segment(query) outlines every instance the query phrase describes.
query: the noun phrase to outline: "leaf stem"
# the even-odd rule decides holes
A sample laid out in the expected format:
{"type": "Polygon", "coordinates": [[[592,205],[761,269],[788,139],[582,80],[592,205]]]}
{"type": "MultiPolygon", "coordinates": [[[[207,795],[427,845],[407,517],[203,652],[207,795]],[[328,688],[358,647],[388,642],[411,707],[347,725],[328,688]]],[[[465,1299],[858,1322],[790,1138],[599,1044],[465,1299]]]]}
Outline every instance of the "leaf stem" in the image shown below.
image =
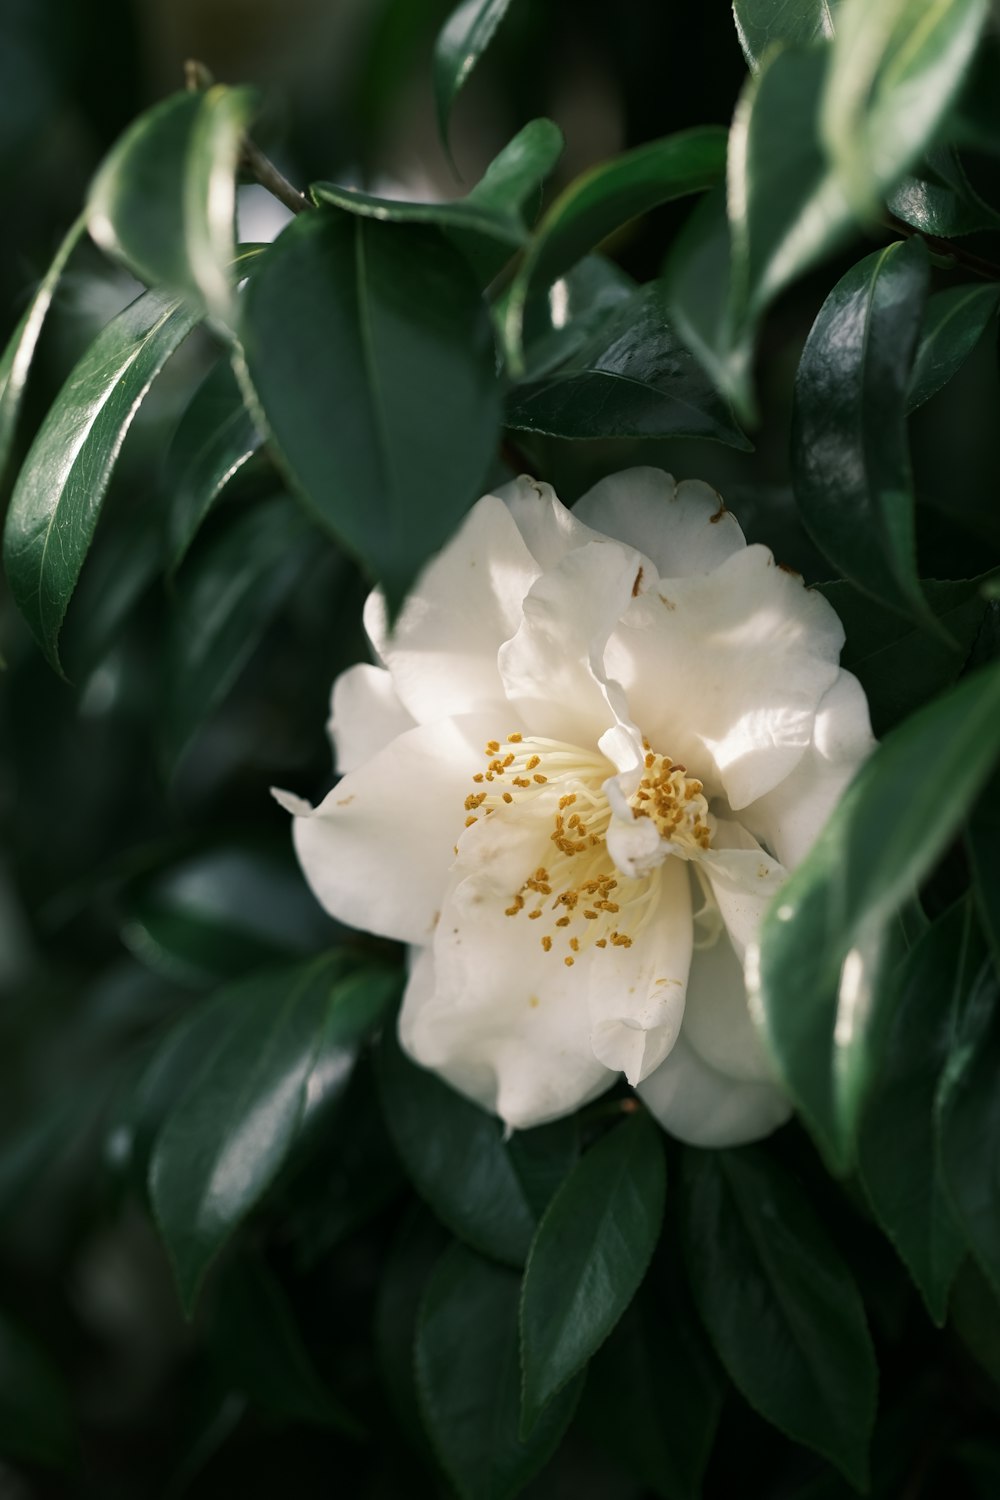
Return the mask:
{"type": "Polygon", "coordinates": [[[977,255],[957,245],[951,240],[933,235],[910,225],[890,214],[886,221],[887,226],[893,233],[907,237],[918,235],[924,240],[930,250],[939,255],[948,257],[981,278],[990,281],[1000,281],[1000,266],[977,255]]]}
{"type": "MultiPolygon", "coordinates": [[[[244,135],[241,148],[241,167],[261,185],[295,214],[299,213],[313,206],[309,199],[289,182],[273,163],[256,145],[248,135],[244,135]]],[[[193,92],[208,90],[214,85],[214,79],[209,69],[197,59],[187,59],[184,64],[185,87],[193,92]]]]}

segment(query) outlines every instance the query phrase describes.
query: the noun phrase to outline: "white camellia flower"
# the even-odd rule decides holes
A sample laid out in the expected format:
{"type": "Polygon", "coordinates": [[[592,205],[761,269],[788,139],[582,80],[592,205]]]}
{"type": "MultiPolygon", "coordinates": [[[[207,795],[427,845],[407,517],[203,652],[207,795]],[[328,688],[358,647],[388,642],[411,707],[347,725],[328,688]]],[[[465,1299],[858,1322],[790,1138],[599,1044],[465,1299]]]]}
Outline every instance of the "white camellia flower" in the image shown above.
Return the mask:
{"type": "Polygon", "coordinates": [[[713,489],[650,469],[633,469],[598,483],[570,513],[547,485],[523,478],[476,503],[456,536],[424,572],[392,632],[378,591],[368,599],[364,621],[381,664],[352,667],[335,682],[330,726],[341,779],[317,809],[286,795],[299,859],[318,900],[342,922],[411,944],[412,965],[399,1025],[402,1043],[414,1058],[516,1129],[535,1126],[577,1109],[624,1075],[669,1132],[696,1145],[729,1145],[766,1135],[790,1113],[749,1017],[742,961],[767,905],[789,869],[805,855],[847,782],[873,746],[866,701],[858,682],[837,664],[844,632],[831,606],[744,535],[713,489]]]}

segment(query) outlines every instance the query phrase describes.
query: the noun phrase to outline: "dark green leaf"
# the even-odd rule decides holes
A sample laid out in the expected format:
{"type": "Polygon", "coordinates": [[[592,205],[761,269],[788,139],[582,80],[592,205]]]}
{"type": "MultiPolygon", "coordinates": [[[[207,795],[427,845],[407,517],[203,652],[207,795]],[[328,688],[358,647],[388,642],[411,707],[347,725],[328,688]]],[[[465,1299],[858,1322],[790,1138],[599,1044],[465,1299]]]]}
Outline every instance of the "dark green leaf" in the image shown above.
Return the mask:
{"type": "Polygon", "coordinates": [[[849,1164],[858,1111],[863,1101],[889,991],[879,980],[879,951],[889,939],[891,917],[918,886],[957,829],[1000,753],[1000,666],[975,672],[888,735],[854,780],[805,861],[793,872],[766,916],[761,930],[758,983],[762,1021],[769,1046],[787,1087],[834,1169],[842,1170],[849,1164]]]}
{"type": "Polygon", "coordinates": [[[842,190],[861,215],[873,215],[887,190],[927,147],[956,92],[971,59],[987,12],[987,0],[953,0],[930,9],[925,0],[845,0],[838,11],[830,74],[821,109],[822,138],[842,190]]]}
{"type": "Polygon", "coordinates": [[[655,1247],[662,1221],[666,1182],[662,1135],[646,1114],[641,1113],[608,1133],[582,1157],[547,1209],[534,1240],[525,1273],[521,1306],[521,1344],[523,1379],[522,1435],[531,1431],[550,1401],[585,1365],[607,1337],[637,1291],[655,1247]]]}
{"type": "Polygon", "coordinates": [[[577,1117],[570,1115],[546,1125],[514,1132],[506,1143],[507,1152],[533,1214],[540,1218],[576,1163],[579,1155],[579,1127],[577,1117]]]}
{"type": "Polygon", "coordinates": [[[0,1313],[0,1454],[49,1467],[67,1468],[76,1458],[75,1424],[69,1390],[47,1354],[28,1334],[0,1313]]]}
{"type": "Polygon", "coordinates": [[[934,1128],[934,1101],[938,1083],[951,1044],[955,1018],[983,958],[983,943],[975,928],[969,903],[964,900],[930,927],[906,958],[898,977],[891,1027],[868,1105],[863,1112],[858,1142],[858,1159],[862,1179],[876,1215],[913,1276],[937,1325],[944,1322],[951,1282],[966,1249],[947,1202],[938,1169],[934,1128]]]}
{"type": "Polygon", "coordinates": [[[847,634],[841,659],[842,665],[858,677],[866,693],[876,736],[881,736],[954,681],[963,667],[987,606],[982,591],[985,578],[966,580],[921,580],[921,589],[931,610],[948,634],[931,636],[845,581],[818,586],[839,615],[847,634]]]}
{"type": "Polygon", "coordinates": [[[305,1347],[280,1283],[261,1260],[242,1257],[227,1265],[220,1279],[210,1327],[210,1347],[229,1385],[267,1413],[320,1427],[332,1427],[356,1437],[363,1434],[358,1422],[323,1382],[305,1347]]]}
{"type": "Polygon", "coordinates": [[[910,375],[907,399],[907,411],[912,412],[942,388],[968,358],[993,316],[1000,301],[1000,285],[971,284],[946,289],[931,296],[928,300],[919,342],[910,375]]]}
{"type": "Polygon", "coordinates": [[[87,210],[89,232],[104,250],[121,258],[144,282],[194,294],[198,303],[225,321],[231,320],[231,288],[235,246],[236,173],[245,127],[254,107],[251,90],[232,90],[217,84],[205,92],[177,93],[154,107],[132,125],[105,160],[92,185],[87,210]]]}
{"type": "Polygon", "coordinates": [[[204,519],[226,485],[259,449],[261,440],[228,360],[223,357],[202,381],[187,406],[174,433],[165,461],[163,486],[170,499],[168,530],[171,567],[178,568],[204,519]]]}
{"type": "Polygon", "coordinates": [[[789,1436],[821,1453],[860,1488],[866,1484],[869,1441],[875,1414],[877,1370],[860,1297],[848,1271],[794,1179],[759,1147],[715,1152],[687,1150],[684,1157],[682,1230],[689,1274],[698,1309],[722,1363],[750,1405],[789,1436]]]}
{"type": "Polygon", "coordinates": [[[527,201],[539,195],[541,185],[556,163],[563,149],[563,137],[556,124],[546,119],[537,119],[526,125],[491,163],[483,177],[464,198],[434,203],[391,200],[324,182],[312,185],[310,193],[316,203],[328,203],[356,215],[390,222],[427,224],[438,226],[470,261],[483,285],[489,281],[529,236],[522,212],[527,201]]]}
{"type": "Polygon", "coordinates": [[[62,272],[82,233],[85,221],[82,215],[66,234],[52,262],[0,357],[0,479],[6,467],[13,440],[18,415],[36,346],[62,272]]]}
{"type": "Polygon", "coordinates": [[[455,100],[483,53],[489,46],[510,5],[510,0],[461,0],[448,19],[437,38],[434,49],[433,78],[439,128],[442,140],[447,143],[452,108],[455,100]]]}
{"type": "Polygon", "coordinates": [[[175,764],[200,724],[229,691],[271,620],[316,558],[318,534],[299,506],[283,498],[257,506],[243,514],[189,560],[176,581],[165,647],[163,698],[164,739],[169,763],[175,764]]]}
{"type": "MultiPolygon", "coordinates": [[[[596,335],[611,313],[637,294],[637,283],[612,261],[601,255],[588,255],[551,287],[547,298],[532,300],[525,328],[526,379],[535,380],[569,360],[596,335]]],[[[494,308],[494,316],[501,329],[506,313],[506,299],[500,298],[494,308]]]]}
{"type": "Polygon", "coordinates": [[[752,447],[698,362],[680,342],[664,315],[662,290],[655,283],[638,290],[629,300],[620,304],[588,341],[575,350],[571,358],[537,379],[515,387],[508,398],[505,425],[570,438],[687,436],[713,439],[747,451],[752,447]]]}
{"type": "Polygon", "coordinates": [[[701,364],[719,392],[728,400],[736,399],[744,410],[749,407],[750,348],[746,338],[734,338],[733,323],[731,240],[725,190],[720,188],[710,191],[695,208],[674,241],[662,272],[663,295],[667,314],[676,331],[701,364]]]}
{"type": "Polygon", "coordinates": [[[804,524],[825,555],[850,581],[912,618],[934,622],[921,593],[916,574],[912,491],[905,423],[905,405],[928,280],[928,258],[922,242],[913,239],[870,254],[844,276],[824,303],[805,344],[796,379],[792,446],[796,493],[804,524]]]}
{"type": "Polygon", "coordinates": [[[414,1350],[419,1309],[429,1278],[449,1240],[432,1215],[419,1205],[407,1219],[389,1254],[380,1281],[375,1317],[375,1341],[382,1378],[396,1415],[412,1447],[422,1454],[427,1452],[427,1437],[422,1424],[417,1394],[414,1361],[414,1350]]]}
{"type": "Polygon", "coordinates": [[[968,180],[957,152],[951,146],[939,146],[928,152],[923,163],[910,176],[905,177],[888,200],[888,208],[892,214],[926,234],[947,238],[1000,227],[1000,216],[976,192],[968,180]]]}
{"type": "Polygon", "coordinates": [[[244,339],[249,376],[266,426],[290,475],[317,515],[378,577],[397,605],[423,563],[442,544],[477,495],[492,458],[499,430],[499,398],[489,317],[466,263],[435,228],[419,225],[380,223],[325,208],[301,215],[280,235],[246,292],[244,339]]]}
{"type": "Polygon", "coordinates": [[[51,665],[59,671],[58,638],[62,622],[92,538],[106,490],[126,432],[154,377],[197,321],[194,314],[159,292],[143,294],[105,327],[71,373],[36,436],[21,471],[9,506],[4,543],[6,570],[13,594],[51,665]]]}
{"type": "Polygon", "coordinates": [[[506,304],[505,336],[513,372],[523,374],[525,326],[529,301],[545,291],[606,237],[628,221],[667,201],[709,188],[719,181],[724,171],[725,133],[716,127],[700,127],[649,143],[589,170],[570,184],[547,210],[529,244],[506,304]]]}
{"type": "Polygon", "coordinates": [[[260,1199],[284,1162],[300,1129],[313,1062],[326,1032],[333,1027],[345,1046],[368,1029],[394,994],[396,979],[390,971],[363,971],[342,978],[341,961],[335,954],[300,967],[270,972],[227,990],[213,1004],[229,1016],[169,1114],[156,1142],[150,1169],[150,1189],[155,1212],[173,1264],[184,1308],[191,1313],[208,1267],[230,1235],[260,1199]]]}
{"type": "Polygon", "coordinates": [[[965,1261],[955,1281],[949,1306],[949,1326],[956,1331],[968,1350],[990,1376],[996,1385],[1000,1388],[1000,1299],[971,1256],[965,1261]]]}
{"type": "Polygon", "coordinates": [[[536,1220],[503,1139],[501,1123],[465,1099],[429,1071],[414,1064],[401,1050],[393,1028],[385,1028],[379,1050],[379,1081],[387,1127],[405,1168],[418,1192],[451,1231],[485,1254],[516,1266],[523,1266],[534,1232],[536,1220]]]}
{"type": "Polygon", "coordinates": [[[589,1367],[580,1415],[587,1432],[662,1500],[700,1500],[704,1476],[723,1400],[724,1378],[706,1345],[678,1265],[656,1261],[636,1299],[589,1367]]]}
{"type": "Polygon", "coordinates": [[[833,36],[833,19],[829,0],[734,0],[733,11],[739,40],[749,67],[756,71],[769,47],[789,44],[804,45],[816,40],[833,36]]]}
{"type": "Polygon", "coordinates": [[[996,1087],[1000,1062],[1000,980],[990,959],[980,969],[959,1024],[937,1097],[937,1124],[941,1171],[949,1200],[970,1249],[996,1292],[1000,1296],[1000,1091],[996,1087]]]}
{"type": "Polygon", "coordinates": [[[1000,973],[1000,861],[996,855],[1000,845],[1000,776],[994,775],[971,812],[966,829],[966,843],[972,868],[974,893],[983,931],[990,945],[998,973],[1000,973]]]}
{"type": "Polygon", "coordinates": [[[549,1406],[527,1440],[519,1438],[520,1378],[517,1353],[519,1277],[455,1243],[437,1265],[423,1300],[417,1332],[416,1363],[419,1396],[428,1432],[444,1467],[463,1500],[509,1500],[538,1471],[554,1451],[570,1421],[580,1393],[580,1380],[567,1387],[549,1406]]]}

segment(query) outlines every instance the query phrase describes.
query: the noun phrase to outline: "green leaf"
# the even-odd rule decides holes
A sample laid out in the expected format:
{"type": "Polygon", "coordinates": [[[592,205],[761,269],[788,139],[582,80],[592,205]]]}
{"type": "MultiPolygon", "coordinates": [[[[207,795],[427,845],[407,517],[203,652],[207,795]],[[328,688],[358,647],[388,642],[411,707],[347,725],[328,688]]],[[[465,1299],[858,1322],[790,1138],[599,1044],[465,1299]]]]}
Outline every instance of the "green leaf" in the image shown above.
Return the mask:
{"type": "Polygon", "coordinates": [[[647,1114],[641,1113],[604,1136],[579,1162],[550,1204],[534,1238],[525,1273],[520,1311],[523,1382],[521,1433],[528,1435],[553,1397],[586,1365],[628,1307],[644,1276],[658,1238],[663,1215],[666,1179],[662,1136],[647,1114]]]}
{"type": "Polygon", "coordinates": [[[463,199],[429,203],[385,199],[323,181],[312,185],[309,192],[316,203],[328,203],[358,216],[393,222],[427,224],[439,227],[471,263],[482,285],[490,281],[528,237],[523,211],[530,198],[539,196],[541,185],[558,161],[564,145],[561,131],[552,121],[542,118],[529,122],[490,164],[483,177],[463,199]]]}
{"type": "Polygon", "coordinates": [[[280,236],[246,289],[244,334],[247,368],[265,429],[271,433],[280,459],[317,516],[383,583],[392,605],[398,605],[423,563],[446,539],[479,492],[498,440],[500,405],[489,316],[467,265],[436,229],[420,225],[382,223],[323,208],[299,216],[280,236]]]}
{"type": "Polygon", "coordinates": [[[230,480],[260,448],[261,440],[228,359],[222,357],[199,385],[183,413],[172,438],[165,461],[163,486],[170,498],[168,540],[171,568],[178,568],[206,516],[230,480]]]}
{"type": "Polygon", "coordinates": [[[362,1427],[322,1380],[303,1342],[281,1284],[262,1260],[245,1256],[230,1262],[221,1276],[210,1324],[210,1348],[228,1384],[269,1414],[320,1427],[333,1428],[356,1438],[364,1435],[362,1427]]]}
{"type": "Polygon", "coordinates": [[[235,238],[236,174],[245,128],[254,108],[254,96],[251,90],[214,86],[204,92],[175,94],[137,119],[113,149],[94,178],[88,201],[87,218],[91,235],[104,251],[122,259],[142,281],[196,296],[196,301],[224,322],[232,322],[232,270],[236,253],[235,238]]]}
{"type": "Polygon", "coordinates": [[[897,613],[844,581],[817,586],[836,611],[845,628],[846,640],[840,663],[858,677],[865,691],[876,736],[881,736],[954,681],[963,668],[987,607],[982,589],[988,575],[968,580],[921,580],[921,589],[931,610],[946,632],[932,636],[912,624],[897,613]]]}
{"type": "Polygon", "coordinates": [[[545,213],[530,242],[506,303],[505,338],[513,374],[524,373],[525,325],[530,299],[539,296],[609,235],[630,220],[666,202],[711,187],[721,179],[724,169],[725,133],[717,127],[700,127],[649,143],[588,170],[568,186],[545,213]]]}
{"type": "Polygon", "coordinates": [[[993,317],[1000,299],[1000,286],[972,284],[948,288],[931,296],[928,300],[919,342],[910,375],[906,406],[909,413],[915,410],[945,385],[965,362],[993,317]]]}
{"type": "Polygon", "coordinates": [[[886,191],[930,143],[970,63],[987,11],[987,0],[948,0],[928,6],[927,0],[843,0],[838,10],[830,74],[820,113],[822,139],[840,186],[859,214],[874,216],[886,191]]]}
{"type": "MultiPolygon", "coordinates": [[[[569,360],[596,335],[611,313],[633,297],[638,291],[636,282],[612,261],[600,255],[588,255],[552,285],[547,297],[534,299],[529,310],[531,315],[525,325],[525,380],[534,381],[569,360]]],[[[494,306],[494,317],[501,330],[506,314],[506,298],[500,297],[494,306]]]]}
{"type": "Polygon", "coordinates": [[[743,415],[753,415],[749,410],[750,347],[747,338],[735,338],[733,328],[732,248],[725,189],[719,187],[706,194],[678,233],[665,262],[661,276],[666,314],[682,340],[699,361],[718,391],[729,401],[737,401],[743,415]]]}
{"type": "Polygon", "coordinates": [[[695,358],[679,340],[665,317],[661,288],[651,283],[617,306],[592,337],[575,350],[571,358],[542,377],[514,387],[509,396],[504,420],[506,426],[570,438],[687,436],[713,439],[748,452],[752,446],[695,358]]]}
{"type": "Polygon", "coordinates": [[[142,295],[105,327],[71,372],[36,436],[23,465],[10,503],[4,539],[5,566],[13,595],[52,667],[59,671],[58,639],[62,622],[92,538],[106,490],[128,428],[154,378],[197,321],[194,314],[160,292],[142,295]]]}
{"type": "Polygon", "coordinates": [[[273,618],[316,559],[318,537],[315,527],[297,504],[283,497],[249,509],[191,558],[176,579],[165,644],[162,702],[163,737],[169,765],[175,765],[201,723],[227,694],[273,618]]]}
{"type": "Polygon", "coordinates": [[[662,1500],[701,1500],[704,1479],[722,1406],[725,1383],[694,1314],[680,1267],[656,1261],[642,1288],[606,1344],[590,1364],[580,1411],[581,1424],[590,1436],[662,1500]]]}
{"type": "Polygon", "coordinates": [[[22,1329],[0,1313],[0,1454],[47,1467],[67,1468],[79,1461],[76,1449],[75,1420],[69,1392],[63,1378],[44,1349],[22,1329]]]}
{"type": "Polygon", "coordinates": [[[966,1259],[955,1281],[949,1306],[949,1327],[954,1329],[968,1350],[988,1374],[996,1385],[1000,1388],[1000,1302],[990,1283],[979,1269],[972,1257],[966,1259]]]}
{"type": "Polygon", "coordinates": [[[778,45],[804,45],[822,38],[832,38],[834,31],[830,0],[734,0],[733,11],[737,32],[748,66],[756,72],[769,48],[778,45]]]}
{"type": "Polygon", "coordinates": [[[433,81],[439,129],[442,141],[447,144],[451,114],[455,99],[483,54],[490,44],[510,5],[510,0],[462,0],[449,17],[435,41],[433,64],[433,81]]]}
{"type": "Polygon", "coordinates": [[[1000,980],[990,959],[985,962],[978,975],[957,1029],[953,1049],[941,1079],[937,1101],[937,1125],[940,1166],[949,1201],[968,1244],[996,1294],[1000,1296],[1000,1093],[995,1086],[1000,1059],[1000,980]]]}
{"type": "Polygon", "coordinates": [[[386,1123],[397,1152],[414,1186],[440,1219],[456,1235],[485,1254],[517,1267],[523,1266],[535,1230],[535,1217],[513,1162],[505,1146],[499,1121],[462,1097],[431,1072],[416,1065],[402,1052],[392,1026],[384,1030],[378,1054],[378,1075],[386,1123]]]}
{"type": "Polygon", "coordinates": [[[578,1160],[580,1145],[578,1116],[569,1115],[545,1125],[514,1132],[506,1143],[507,1152],[533,1214],[540,1219],[578,1160]]]}
{"type": "Polygon", "coordinates": [[[798,1185],[762,1148],[684,1152],[682,1233],[689,1275],[697,1307],[720,1360],[749,1404],[788,1436],[818,1451],[859,1488],[866,1487],[869,1443],[876,1407],[877,1369],[861,1301],[852,1278],[798,1185]]]}
{"type": "Polygon", "coordinates": [[[928,280],[928,256],[921,241],[914,239],[869,254],[843,277],[825,301],[806,342],[796,376],[792,452],[796,496],[805,527],[825,555],[851,582],[915,620],[935,624],[917,582],[911,476],[905,424],[905,406],[928,280]]]}
{"type": "Polygon", "coordinates": [[[430,1276],[448,1241],[436,1219],[420,1205],[415,1205],[391,1248],[383,1270],[377,1296],[374,1330],[375,1342],[381,1376],[395,1414],[411,1446],[423,1455],[429,1456],[428,1441],[422,1423],[417,1394],[414,1350],[419,1309],[430,1276]]]}
{"type": "Polygon", "coordinates": [[[519,1437],[520,1378],[517,1355],[519,1279],[516,1273],[480,1257],[455,1243],[437,1265],[423,1300],[416,1340],[416,1364],[419,1396],[428,1433],[446,1471],[463,1500],[508,1500],[539,1470],[555,1450],[573,1414],[582,1387],[579,1380],[563,1390],[549,1406],[526,1441],[519,1437]]]}
{"type": "Polygon", "coordinates": [[[766,915],[760,934],[759,972],[755,979],[764,1034],[785,1084],[835,1171],[849,1166],[858,1111],[864,1099],[888,990],[878,983],[878,950],[887,941],[891,917],[917,888],[955,832],[986,779],[1000,749],[1000,666],[975,672],[888,735],[855,778],[805,861],[792,873],[766,915]]]}
{"type": "Polygon", "coordinates": [[[291,1150],[302,1121],[310,1069],[325,1034],[338,1037],[346,1048],[368,1029],[394,995],[397,980],[392,972],[369,970],[342,976],[340,957],[331,955],[304,966],[270,972],[224,991],[212,1005],[228,1015],[159,1133],[150,1165],[150,1190],[156,1218],[169,1253],[186,1313],[192,1313],[207,1269],[235,1229],[265,1193],[291,1150]]]}
{"type": "Polygon", "coordinates": [[[1000,862],[997,858],[997,851],[1000,846],[1000,776],[994,774],[973,808],[965,830],[965,838],[973,876],[973,888],[983,931],[989,942],[997,972],[1000,973],[1000,862]]]}
{"type": "Polygon", "coordinates": [[[936,1157],[933,1102],[951,1043],[955,1019],[983,957],[983,943],[974,926],[969,902],[961,901],[928,929],[907,957],[898,976],[890,1030],[870,1098],[862,1116],[858,1142],[858,1161],[863,1183],[878,1220],[895,1245],[922,1294],[932,1319],[940,1326],[945,1320],[951,1283],[966,1250],[946,1199],[936,1157]]]}
{"type": "Polygon", "coordinates": [[[10,454],[19,412],[35,350],[60,277],[83,231],[85,221],[82,215],[72,226],[61,243],[53,260],[0,357],[0,479],[6,467],[10,454]]]}
{"type": "Polygon", "coordinates": [[[888,199],[887,206],[892,214],[926,234],[946,238],[952,238],[985,229],[997,229],[1000,225],[1000,215],[983,200],[969,182],[957,152],[952,146],[942,145],[930,150],[911,175],[905,177],[888,199]]]}

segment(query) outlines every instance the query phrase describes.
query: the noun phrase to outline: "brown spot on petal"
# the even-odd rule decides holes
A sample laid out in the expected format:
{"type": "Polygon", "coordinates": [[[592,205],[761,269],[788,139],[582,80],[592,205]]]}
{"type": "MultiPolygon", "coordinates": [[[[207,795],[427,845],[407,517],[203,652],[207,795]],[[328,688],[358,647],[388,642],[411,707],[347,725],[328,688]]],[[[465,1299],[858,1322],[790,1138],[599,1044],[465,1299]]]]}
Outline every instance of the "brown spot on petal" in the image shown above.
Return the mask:
{"type": "Polygon", "coordinates": [[[719,501],[719,506],[716,512],[709,517],[710,524],[717,524],[727,512],[727,508],[721,496],[715,492],[719,501]]]}
{"type": "Polygon", "coordinates": [[[339,799],[336,804],[337,806],[344,807],[350,805],[355,799],[355,795],[352,794],[343,799],[339,799]]]}
{"type": "Polygon", "coordinates": [[[631,593],[633,598],[637,597],[639,593],[644,572],[643,566],[640,566],[638,570],[633,584],[631,593]]]}
{"type": "Polygon", "coordinates": [[[793,577],[797,578],[801,581],[803,576],[799,571],[784,563],[778,562],[777,566],[780,570],[788,574],[793,577]]]}
{"type": "Polygon", "coordinates": [[[668,611],[673,611],[676,609],[676,604],[663,594],[658,595],[662,603],[668,611]]]}

